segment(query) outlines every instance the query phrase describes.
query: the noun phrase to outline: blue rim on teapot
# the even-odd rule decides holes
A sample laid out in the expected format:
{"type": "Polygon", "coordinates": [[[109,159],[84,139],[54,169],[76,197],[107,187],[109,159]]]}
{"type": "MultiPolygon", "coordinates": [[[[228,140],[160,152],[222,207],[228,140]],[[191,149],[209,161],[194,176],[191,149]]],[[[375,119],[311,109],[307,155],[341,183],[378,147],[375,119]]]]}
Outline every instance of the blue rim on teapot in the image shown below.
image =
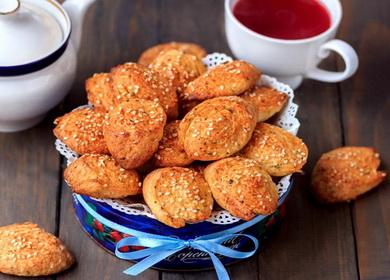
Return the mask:
{"type": "Polygon", "coordinates": [[[33,126],[42,120],[48,111],[53,108],[63,99],[70,89],[75,78],[77,62],[77,52],[80,46],[83,18],[88,7],[92,4],[95,0],[66,0],[62,6],[55,0],[0,0],[0,7],[0,102],[0,132],[13,132],[23,130],[33,126]]]}
{"type": "Polygon", "coordinates": [[[2,54],[0,57],[0,76],[11,76],[27,74],[44,68],[56,61],[66,50],[70,38],[71,30],[71,22],[69,16],[57,2],[51,1],[34,1],[24,0],[22,3],[18,0],[2,0],[6,5],[0,5],[0,21],[0,33],[5,43],[0,47],[2,54]],[[9,12],[5,9],[16,5],[16,8],[9,12]]]}

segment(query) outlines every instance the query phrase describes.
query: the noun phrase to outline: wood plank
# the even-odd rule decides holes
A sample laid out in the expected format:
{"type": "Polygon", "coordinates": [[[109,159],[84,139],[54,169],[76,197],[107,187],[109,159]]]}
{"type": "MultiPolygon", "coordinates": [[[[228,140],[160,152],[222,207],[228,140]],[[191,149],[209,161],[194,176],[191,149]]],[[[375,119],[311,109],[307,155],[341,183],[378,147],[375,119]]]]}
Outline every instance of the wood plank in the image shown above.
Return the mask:
{"type": "MultiPolygon", "coordinates": [[[[158,5],[156,0],[134,0],[130,1],[124,0],[102,0],[95,3],[88,12],[85,21],[82,48],[79,54],[79,63],[77,80],[65,104],[66,111],[86,102],[86,97],[84,91],[84,80],[95,72],[106,71],[117,64],[136,60],[141,51],[157,42],[158,5]]],[[[130,278],[121,272],[131,264],[125,261],[120,260],[105,251],[97,245],[83,232],[75,217],[72,205],[71,192],[64,182],[62,189],[60,236],[68,245],[75,255],[79,263],[75,268],[59,276],[58,279],[84,280],[89,279],[128,279],[130,278]]],[[[149,270],[140,276],[131,279],[159,279],[159,271],[149,270]]]]}
{"type": "MultiPolygon", "coordinates": [[[[362,145],[373,146],[380,152],[384,169],[389,170],[390,154],[389,144],[390,140],[389,130],[390,116],[390,92],[388,84],[388,76],[390,72],[390,54],[387,47],[390,43],[390,1],[381,1],[347,0],[343,2],[345,10],[349,11],[345,16],[344,22],[341,28],[341,37],[352,44],[358,52],[360,60],[360,67],[355,77],[341,84],[345,138],[346,145],[362,145]]],[[[380,187],[361,197],[352,204],[360,275],[360,279],[367,280],[390,279],[390,195],[389,180],[387,179],[380,187]]],[[[340,61],[340,68],[344,67],[340,61]]]]}
{"type": "MultiPolygon", "coordinates": [[[[309,157],[304,176],[297,176],[294,188],[287,202],[287,212],[285,220],[280,229],[265,245],[264,249],[260,254],[260,267],[259,272],[263,279],[327,279],[331,280],[338,279],[357,279],[353,236],[350,211],[348,205],[338,205],[327,207],[318,205],[307,191],[310,181],[310,172],[320,155],[327,150],[341,145],[342,137],[339,119],[337,85],[306,81],[296,92],[296,99],[300,107],[298,114],[301,124],[299,133],[309,148],[309,157]]],[[[335,60],[328,60],[325,66],[330,69],[335,60]]]]}
{"type": "MultiPolygon", "coordinates": [[[[58,177],[60,165],[59,164],[59,157],[53,146],[54,137],[50,134],[51,126],[51,121],[47,120],[34,128],[21,132],[9,134],[0,133],[0,226],[20,222],[31,221],[38,224],[43,228],[49,232],[56,233],[57,229],[56,225],[59,187],[58,177]]],[[[0,279],[16,279],[13,277],[4,275],[0,273],[0,279]]],[[[36,279],[51,279],[42,277],[36,279]]]]}
{"type": "Polygon", "coordinates": [[[225,39],[224,32],[224,1],[216,0],[199,1],[193,0],[179,1],[181,0],[161,0],[161,21],[159,26],[160,42],[177,41],[185,41],[197,43],[204,47],[208,53],[217,52],[223,52],[229,54],[230,52],[225,39]]]}

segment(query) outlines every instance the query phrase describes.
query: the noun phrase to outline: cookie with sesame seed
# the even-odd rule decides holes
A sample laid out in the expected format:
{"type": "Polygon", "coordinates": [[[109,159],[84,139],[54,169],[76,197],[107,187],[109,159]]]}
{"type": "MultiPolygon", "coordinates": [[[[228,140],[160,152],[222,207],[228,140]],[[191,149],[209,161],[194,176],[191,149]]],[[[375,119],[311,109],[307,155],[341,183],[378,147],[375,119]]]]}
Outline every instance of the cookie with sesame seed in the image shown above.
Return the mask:
{"type": "Polygon", "coordinates": [[[179,42],[169,42],[167,43],[159,44],[145,50],[141,55],[138,61],[139,64],[147,66],[152,63],[153,60],[160,54],[167,51],[172,50],[178,50],[190,54],[194,55],[200,59],[206,56],[207,52],[202,47],[198,45],[193,43],[179,42]]]}
{"type": "Polygon", "coordinates": [[[244,61],[232,61],[212,68],[188,84],[183,94],[183,99],[194,100],[202,100],[222,96],[232,96],[241,94],[255,86],[262,73],[251,64],[244,61]]]}
{"type": "Polygon", "coordinates": [[[75,160],[65,169],[64,176],[65,180],[71,188],[73,192],[98,198],[123,198],[132,195],[136,195],[142,192],[141,189],[141,182],[138,173],[134,170],[125,170],[110,156],[106,155],[92,154],[86,154],[75,160]]]}
{"type": "Polygon", "coordinates": [[[247,92],[240,96],[245,100],[254,105],[257,109],[257,121],[260,122],[264,121],[270,118],[281,110],[285,105],[288,99],[288,95],[284,93],[278,91],[272,88],[264,86],[260,86],[253,89],[247,92]]]}
{"type": "Polygon", "coordinates": [[[175,88],[176,88],[178,93],[182,93],[187,86],[189,82],[190,82],[205,72],[207,68],[203,63],[201,59],[194,55],[190,54],[177,50],[169,50],[162,53],[157,56],[150,65],[150,68],[158,72],[175,88]]]}
{"type": "Polygon", "coordinates": [[[242,156],[258,161],[263,168],[272,176],[284,176],[296,172],[300,172],[307,160],[308,154],[308,149],[302,140],[283,129],[274,125],[263,123],[258,123],[254,131],[252,138],[241,152],[242,156]]]}
{"type": "Polygon", "coordinates": [[[27,223],[15,224],[0,227],[0,272],[11,275],[32,277],[35,276],[45,276],[55,274],[68,269],[75,261],[74,257],[67,249],[61,240],[60,240],[52,234],[47,232],[40,228],[35,224],[28,222],[27,223]]]}
{"type": "Polygon", "coordinates": [[[115,101],[116,105],[126,102],[134,98],[139,98],[154,101],[158,101],[164,109],[169,119],[176,119],[178,114],[178,100],[176,90],[160,73],[142,65],[134,63],[127,63],[125,64],[116,66],[111,71],[112,82],[115,95],[115,101]]]}
{"type": "Polygon", "coordinates": [[[220,206],[228,211],[235,216],[247,221],[258,215],[267,215],[272,213],[277,209],[278,203],[278,195],[276,186],[269,174],[254,160],[240,157],[230,157],[214,162],[207,166],[204,172],[204,176],[211,189],[213,197],[220,206]]]}
{"type": "Polygon", "coordinates": [[[178,132],[180,121],[177,120],[167,124],[164,129],[164,134],[162,139],[159,144],[158,150],[154,155],[154,162],[155,166],[160,167],[186,166],[192,163],[194,161],[190,158],[189,158],[184,149],[179,143],[178,136],[178,132]]]}
{"type": "Polygon", "coordinates": [[[112,81],[110,73],[98,73],[87,79],[85,84],[88,100],[90,104],[94,105],[95,108],[99,108],[103,109],[107,111],[111,110],[115,105],[115,94],[112,85],[112,81]]]}
{"type": "Polygon", "coordinates": [[[386,173],[378,170],[380,163],[379,155],[372,147],[355,147],[351,146],[338,148],[323,154],[314,167],[311,178],[311,189],[315,196],[320,202],[327,203],[342,202],[352,200],[376,187],[384,180],[386,173]]]}
{"type": "Polygon", "coordinates": [[[58,118],[54,122],[56,126],[53,131],[56,137],[68,146],[72,150],[79,154],[93,153],[104,154],[110,154],[103,136],[103,122],[106,112],[95,108],[83,108],[81,109],[77,109],[58,118]]]}
{"type": "Polygon", "coordinates": [[[104,125],[104,136],[109,150],[115,160],[125,169],[133,169],[141,166],[149,160],[158,149],[159,142],[162,138],[165,124],[167,118],[163,108],[158,101],[151,101],[143,99],[133,98],[130,101],[121,103],[109,113],[104,125]]]}
{"type": "Polygon", "coordinates": [[[247,144],[251,137],[256,124],[256,111],[251,105],[241,98],[236,96],[222,97],[206,100],[192,109],[182,120],[179,127],[179,140],[185,151],[189,157],[195,160],[210,161],[228,157],[241,150],[247,144]]]}
{"type": "Polygon", "coordinates": [[[186,223],[193,223],[203,221],[210,217],[213,206],[213,200],[210,189],[202,174],[190,168],[176,167],[165,167],[167,168],[156,169],[145,177],[143,184],[143,193],[145,201],[158,221],[175,228],[184,227],[186,223]]]}

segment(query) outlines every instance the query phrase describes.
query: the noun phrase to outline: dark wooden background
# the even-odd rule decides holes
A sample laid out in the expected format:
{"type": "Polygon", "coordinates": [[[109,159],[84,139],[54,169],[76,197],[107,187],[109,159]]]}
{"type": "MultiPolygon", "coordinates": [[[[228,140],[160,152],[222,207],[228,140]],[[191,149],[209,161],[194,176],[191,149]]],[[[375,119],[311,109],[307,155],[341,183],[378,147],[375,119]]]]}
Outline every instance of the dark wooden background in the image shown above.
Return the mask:
{"type": "MultiPolygon", "coordinates": [[[[275,235],[265,243],[259,255],[228,268],[232,279],[261,279],[268,280],[291,279],[326,279],[333,280],[344,279],[381,280],[390,279],[390,190],[388,181],[352,203],[325,207],[316,204],[307,192],[311,169],[321,153],[342,145],[364,145],[373,146],[382,154],[383,168],[388,169],[390,160],[390,89],[390,0],[343,0],[344,16],[338,37],[351,43],[356,49],[360,58],[360,69],[353,78],[340,84],[328,84],[306,80],[296,92],[296,99],[300,106],[299,115],[302,124],[299,134],[310,147],[310,155],[304,176],[299,177],[287,203],[287,217],[275,235]]],[[[130,279],[121,272],[129,266],[128,262],[119,260],[104,251],[85,235],[76,220],[71,203],[71,193],[62,180],[62,169],[61,160],[54,148],[54,138],[51,132],[53,117],[86,102],[84,90],[84,80],[95,72],[106,71],[112,66],[128,61],[135,61],[144,48],[158,43],[172,40],[193,41],[202,45],[210,52],[216,51],[230,53],[224,35],[223,0],[97,0],[86,15],[77,79],[66,101],[53,111],[42,124],[30,130],[14,134],[0,134],[0,225],[31,220],[59,236],[75,254],[79,263],[71,270],[59,275],[44,279],[130,279]]],[[[165,280],[188,279],[215,279],[214,272],[186,273],[168,273],[149,270],[135,279],[161,279],[165,280]]],[[[344,66],[338,58],[332,57],[323,64],[330,69],[340,69],[344,66]]],[[[10,279],[13,277],[0,275],[0,279],[10,279]]]]}

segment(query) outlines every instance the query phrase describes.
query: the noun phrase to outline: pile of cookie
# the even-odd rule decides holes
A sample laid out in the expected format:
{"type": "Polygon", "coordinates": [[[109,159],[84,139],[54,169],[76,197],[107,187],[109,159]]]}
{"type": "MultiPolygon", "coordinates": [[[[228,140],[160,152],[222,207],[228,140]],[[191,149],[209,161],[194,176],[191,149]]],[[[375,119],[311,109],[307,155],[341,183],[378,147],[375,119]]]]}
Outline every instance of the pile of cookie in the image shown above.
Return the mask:
{"type": "Polygon", "coordinates": [[[142,194],[145,202],[158,220],[167,225],[177,228],[209,218],[213,209],[215,200],[219,206],[243,220],[249,220],[259,214],[266,215],[275,211],[278,205],[277,178],[296,172],[300,172],[307,159],[308,149],[301,139],[276,126],[266,122],[286,105],[288,96],[271,88],[257,85],[262,73],[247,61],[233,61],[208,69],[201,60],[207,53],[201,46],[189,43],[167,43],[152,47],[144,52],[137,63],[126,63],[115,67],[108,73],[95,74],[86,81],[86,90],[90,107],[77,109],[55,120],[54,135],[80,156],[67,167],[63,176],[74,192],[98,198],[122,198],[142,194]]]}

